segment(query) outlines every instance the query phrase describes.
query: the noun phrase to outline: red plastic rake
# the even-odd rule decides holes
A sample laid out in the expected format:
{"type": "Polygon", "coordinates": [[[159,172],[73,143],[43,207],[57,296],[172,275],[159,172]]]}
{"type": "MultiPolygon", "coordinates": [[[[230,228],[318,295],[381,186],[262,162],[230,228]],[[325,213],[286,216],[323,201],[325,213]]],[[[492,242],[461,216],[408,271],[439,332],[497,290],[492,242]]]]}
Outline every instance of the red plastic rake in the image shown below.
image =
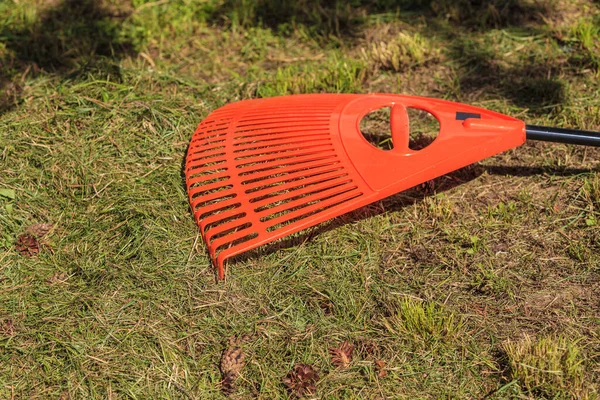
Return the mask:
{"type": "Polygon", "coordinates": [[[524,125],[522,121],[502,114],[458,103],[419,97],[380,94],[366,95],[319,94],[280,97],[236,102],[217,109],[201,122],[194,134],[187,154],[186,179],[191,206],[212,260],[218,268],[219,277],[224,279],[224,263],[226,259],[338,216],[519,145],[530,139],[600,146],[600,133],[524,125]],[[359,125],[362,118],[372,111],[390,106],[391,132],[394,148],[386,151],[371,145],[360,132],[359,125]],[[410,150],[409,145],[409,122],[407,108],[415,108],[429,112],[439,121],[440,130],[436,139],[422,150],[410,150]]]}

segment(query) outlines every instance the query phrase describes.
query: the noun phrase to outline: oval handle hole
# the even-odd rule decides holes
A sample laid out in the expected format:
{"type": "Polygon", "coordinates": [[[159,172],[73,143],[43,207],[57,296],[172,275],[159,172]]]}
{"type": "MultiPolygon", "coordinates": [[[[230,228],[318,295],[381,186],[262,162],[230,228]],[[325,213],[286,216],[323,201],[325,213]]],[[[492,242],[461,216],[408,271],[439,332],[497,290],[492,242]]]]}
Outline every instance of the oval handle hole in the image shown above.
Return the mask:
{"type": "Polygon", "coordinates": [[[412,150],[422,150],[431,144],[438,136],[440,129],[440,124],[436,117],[424,110],[410,107],[407,107],[410,128],[409,141],[409,148],[412,150]]]}
{"type": "Polygon", "coordinates": [[[390,116],[391,112],[391,107],[383,107],[370,112],[361,119],[360,124],[360,131],[367,141],[372,145],[380,149],[388,151],[393,149],[393,142],[391,132],[390,116]]]}

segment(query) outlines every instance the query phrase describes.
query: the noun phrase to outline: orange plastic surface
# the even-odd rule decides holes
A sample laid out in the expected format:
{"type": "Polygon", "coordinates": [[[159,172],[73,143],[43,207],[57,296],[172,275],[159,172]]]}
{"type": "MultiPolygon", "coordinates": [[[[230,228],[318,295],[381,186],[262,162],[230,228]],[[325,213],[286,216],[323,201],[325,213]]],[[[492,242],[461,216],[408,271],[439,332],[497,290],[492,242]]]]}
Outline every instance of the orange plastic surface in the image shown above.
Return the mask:
{"type": "Polygon", "coordinates": [[[380,94],[365,95],[320,94],[289,96],[243,101],[230,104],[216,110],[200,123],[192,138],[186,161],[186,179],[190,201],[194,216],[220,277],[224,279],[224,263],[226,259],[310,227],[524,143],[525,139],[525,124],[520,120],[484,109],[447,101],[411,96],[380,94]],[[383,107],[391,107],[392,150],[382,150],[371,145],[360,132],[359,123],[366,114],[383,107]],[[409,148],[409,130],[408,107],[424,110],[434,115],[440,123],[440,131],[436,139],[426,148],[416,151],[409,148]]]}

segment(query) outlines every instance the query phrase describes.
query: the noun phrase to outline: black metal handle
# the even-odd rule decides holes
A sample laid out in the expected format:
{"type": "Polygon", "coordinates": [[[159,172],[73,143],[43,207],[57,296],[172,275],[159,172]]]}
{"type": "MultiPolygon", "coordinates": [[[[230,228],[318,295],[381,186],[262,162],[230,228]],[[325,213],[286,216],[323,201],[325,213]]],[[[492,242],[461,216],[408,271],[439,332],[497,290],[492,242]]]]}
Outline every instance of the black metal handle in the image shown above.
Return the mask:
{"type": "Polygon", "coordinates": [[[557,128],[531,125],[526,125],[526,138],[530,140],[537,140],[562,143],[600,147],[600,132],[586,131],[581,130],[557,128]]]}

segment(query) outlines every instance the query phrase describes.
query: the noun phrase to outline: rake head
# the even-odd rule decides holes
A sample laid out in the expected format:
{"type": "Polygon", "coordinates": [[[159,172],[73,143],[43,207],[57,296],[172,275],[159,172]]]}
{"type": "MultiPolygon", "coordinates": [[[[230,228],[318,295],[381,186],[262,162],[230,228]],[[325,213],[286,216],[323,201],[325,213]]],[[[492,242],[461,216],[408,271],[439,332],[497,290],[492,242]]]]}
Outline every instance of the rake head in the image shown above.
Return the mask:
{"type": "Polygon", "coordinates": [[[525,124],[519,120],[483,109],[452,102],[400,95],[339,95],[323,94],[290,96],[244,101],[230,104],[216,110],[201,122],[194,134],[187,155],[185,171],[189,197],[194,216],[220,277],[224,278],[224,263],[226,259],[323,222],[523,143],[525,139],[525,124]],[[360,120],[370,112],[383,107],[391,107],[390,123],[394,148],[388,151],[379,149],[368,142],[359,130],[360,120]],[[409,148],[409,124],[407,108],[416,108],[433,114],[440,124],[440,131],[436,139],[426,148],[416,151],[409,148]]]}

